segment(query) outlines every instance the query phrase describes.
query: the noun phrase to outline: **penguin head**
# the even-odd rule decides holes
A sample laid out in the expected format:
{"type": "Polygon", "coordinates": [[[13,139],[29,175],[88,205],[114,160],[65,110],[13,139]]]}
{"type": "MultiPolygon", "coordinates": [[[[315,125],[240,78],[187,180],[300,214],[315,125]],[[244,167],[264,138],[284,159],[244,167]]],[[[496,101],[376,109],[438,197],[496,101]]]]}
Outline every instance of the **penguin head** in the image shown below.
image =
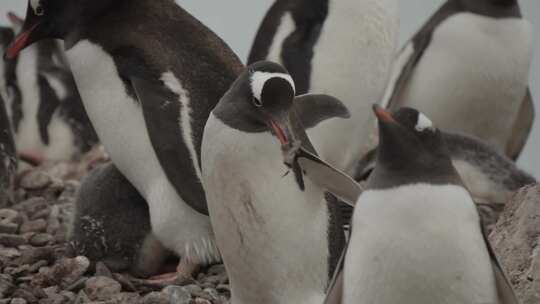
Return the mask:
{"type": "Polygon", "coordinates": [[[26,18],[17,37],[5,53],[5,57],[11,59],[17,56],[19,52],[28,46],[38,41],[49,38],[60,39],[65,39],[68,32],[72,31],[86,20],[90,20],[114,1],[110,0],[29,0],[27,8],[26,18]]]}
{"type": "Polygon", "coordinates": [[[276,63],[265,61],[260,61],[251,65],[242,73],[222,99],[213,112],[218,117],[229,126],[247,132],[262,132],[269,131],[278,138],[282,145],[288,144],[292,139],[292,135],[289,117],[295,96],[295,88],[294,81],[285,68],[276,63]]]}
{"type": "Polygon", "coordinates": [[[257,120],[262,123],[266,124],[283,145],[289,143],[290,129],[288,119],[295,95],[295,86],[292,78],[282,66],[271,62],[259,62],[252,65],[248,68],[249,79],[251,95],[251,101],[250,108],[257,120]]]}
{"type": "Polygon", "coordinates": [[[379,141],[378,162],[396,167],[402,166],[415,165],[428,166],[438,162],[442,159],[449,160],[448,153],[440,132],[426,115],[412,108],[402,108],[393,112],[388,112],[379,106],[375,105],[374,110],[379,126],[379,141]]]}

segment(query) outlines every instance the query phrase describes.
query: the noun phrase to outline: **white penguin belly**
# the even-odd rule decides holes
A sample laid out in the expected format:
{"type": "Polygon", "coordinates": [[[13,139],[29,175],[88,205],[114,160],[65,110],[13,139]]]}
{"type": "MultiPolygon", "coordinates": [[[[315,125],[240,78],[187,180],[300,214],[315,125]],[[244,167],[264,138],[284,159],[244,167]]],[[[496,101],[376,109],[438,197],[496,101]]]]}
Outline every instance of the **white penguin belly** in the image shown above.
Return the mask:
{"type": "Polygon", "coordinates": [[[128,96],[112,58],[99,46],[83,40],[66,52],[86,110],[102,142],[116,166],[140,192],[148,202],[153,232],[166,247],[193,260],[212,260],[216,257],[207,256],[211,248],[213,256],[217,254],[211,240],[211,229],[208,217],[196,212],[184,202],[166,176],[161,166],[151,143],[141,108],[137,101],[128,96]]]}
{"type": "Polygon", "coordinates": [[[434,33],[431,42],[400,99],[403,104],[423,111],[443,130],[458,131],[477,136],[496,146],[500,151],[504,152],[520,107],[525,95],[528,84],[528,77],[532,54],[531,29],[529,22],[523,19],[495,19],[466,13],[462,13],[446,19],[434,33]]]}
{"type": "Polygon", "coordinates": [[[458,304],[483,303],[498,303],[494,277],[489,255],[480,228],[479,219],[475,206],[465,188],[451,185],[414,184],[391,189],[366,191],[359,197],[353,217],[353,229],[345,263],[344,290],[344,303],[412,304],[425,303],[458,304]]]}
{"type": "Polygon", "coordinates": [[[23,117],[20,122],[15,138],[16,145],[19,152],[30,153],[52,160],[66,160],[71,158],[75,154],[74,137],[69,125],[60,117],[58,109],[54,113],[47,127],[47,132],[49,136],[49,143],[45,144],[41,138],[38,119],[40,101],[40,89],[38,81],[38,61],[37,48],[32,46],[22,52],[19,59],[16,71],[18,79],[18,83],[22,96],[22,105],[23,117]]]}
{"type": "Polygon", "coordinates": [[[314,48],[314,57],[312,61],[312,68],[310,92],[330,94],[338,98],[347,106],[351,114],[350,119],[333,119],[322,122],[319,126],[308,131],[309,136],[317,150],[324,159],[340,169],[347,170],[351,169],[355,162],[375,144],[375,123],[371,108],[372,104],[378,103],[383,96],[385,87],[390,76],[391,66],[398,44],[398,0],[335,0],[329,2],[329,12],[318,41],[314,48]]]}
{"type": "Polygon", "coordinates": [[[202,154],[203,178],[212,223],[220,250],[230,278],[233,304],[266,303],[322,303],[326,286],[328,282],[328,212],[323,192],[307,180],[305,193],[300,191],[292,172],[285,176],[287,169],[283,164],[282,153],[276,138],[267,133],[245,133],[228,127],[211,114],[205,129],[202,154]]]}
{"type": "Polygon", "coordinates": [[[38,115],[40,100],[40,90],[38,82],[38,61],[37,48],[32,46],[22,52],[20,56],[16,71],[20,90],[22,95],[22,106],[23,116],[20,122],[19,127],[15,135],[15,140],[18,152],[37,154],[47,159],[56,160],[63,160],[70,159],[75,152],[73,135],[70,128],[62,119],[59,115],[58,110],[54,113],[52,119],[47,127],[47,132],[49,136],[49,143],[45,144],[42,140],[39,129],[38,115]]]}

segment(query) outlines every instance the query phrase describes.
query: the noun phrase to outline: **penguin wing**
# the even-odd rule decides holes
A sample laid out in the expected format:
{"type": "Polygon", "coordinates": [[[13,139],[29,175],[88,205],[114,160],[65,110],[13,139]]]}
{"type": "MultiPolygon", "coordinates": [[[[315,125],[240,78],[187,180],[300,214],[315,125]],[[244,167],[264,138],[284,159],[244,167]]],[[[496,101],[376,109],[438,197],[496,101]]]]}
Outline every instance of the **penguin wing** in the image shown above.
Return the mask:
{"type": "Polygon", "coordinates": [[[482,229],[484,239],[491,259],[493,270],[495,277],[495,281],[498,294],[499,302],[501,304],[520,304],[510,282],[497,257],[495,252],[492,247],[487,236],[487,234],[482,224],[480,224],[482,229]]]}
{"type": "Polygon", "coordinates": [[[512,135],[508,144],[507,148],[506,155],[515,161],[521,153],[526,143],[532,129],[533,124],[535,117],[535,110],[532,96],[529,87],[522,103],[512,131],[512,135]]]}
{"type": "Polygon", "coordinates": [[[143,79],[136,76],[131,76],[129,80],[136,96],[141,105],[146,125],[151,142],[161,166],[171,183],[175,188],[177,192],[188,205],[200,213],[208,215],[208,209],[206,204],[205,195],[198,177],[197,161],[193,160],[190,162],[180,161],[182,157],[190,157],[190,153],[186,144],[183,140],[180,117],[181,104],[178,102],[179,96],[170,90],[160,81],[143,79]]]}
{"type": "Polygon", "coordinates": [[[341,304],[343,295],[343,272],[345,257],[348,247],[348,243],[343,250],[335,270],[332,278],[328,286],[325,299],[323,304],[341,304]]]}
{"type": "Polygon", "coordinates": [[[267,58],[282,18],[289,7],[289,0],[278,0],[269,9],[260,25],[250,51],[247,62],[250,65],[258,61],[268,59],[275,59],[273,58],[267,58]]]}
{"type": "Polygon", "coordinates": [[[333,167],[305,149],[302,146],[297,153],[296,160],[305,174],[313,183],[326,190],[350,205],[354,206],[358,198],[363,190],[359,184],[357,183],[350,177],[341,171],[333,167]]]}
{"type": "Polygon", "coordinates": [[[428,46],[431,39],[431,33],[419,33],[414,39],[410,41],[402,48],[394,62],[391,77],[381,104],[382,107],[389,109],[399,109],[401,101],[397,99],[410,79],[418,63],[419,62],[428,46]]]}
{"type": "Polygon", "coordinates": [[[283,41],[281,51],[281,59],[283,64],[290,73],[296,85],[296,92],[301,95],[308,92],[310,88],[311,72],[311,65],[315,52],[315,48],[321,34],[328,11],[328,1],[314,0],[301,0],[294,3],[291,8],[291,13],[293,17],[295,25],[294,31],[283,41]]]}
{"type": "Polygon", "coordinates": [[[393,109],[399,108],[402,101],[397,99],[405,88],[415,69],[431,42],[433,33],[438,26],[450,16],[463,10],[460,3],[456,1],[447,1],[444,5],[440,7],[438,11],[431,17],[402,49],[399,53],[393,65],[391,77],[381,104],[384,108],[393,109]]]}
{"type": "Polygon", "coordinates": [[[336,98],[328,95],[320,94],[306,94],[295,97],[293,105],[299,119],[305,129],[311,128],[323,121],[328,119],[337,117],[340,118],[350,118],[350,114],[347,107],[342,102],[336,98]]]}

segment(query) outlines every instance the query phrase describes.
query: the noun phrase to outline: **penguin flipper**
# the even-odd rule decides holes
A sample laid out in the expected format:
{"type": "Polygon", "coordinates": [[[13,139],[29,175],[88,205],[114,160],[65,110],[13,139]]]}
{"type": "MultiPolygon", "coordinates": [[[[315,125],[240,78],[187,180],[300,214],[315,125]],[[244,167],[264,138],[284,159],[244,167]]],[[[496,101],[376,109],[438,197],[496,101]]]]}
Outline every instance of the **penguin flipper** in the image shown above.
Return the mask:
{"type": "Polygon", "coordinates": [[[519,110],[517,117],[514,124],[511,137],[507,147],[506,155],[515,161],[520,155],[526,143],[532,129],[533,124],[535,117],[535,110],[531,92],[529,87],[519,110]]]}
{"type": "Polygon", "coordinates": [[[259,27],[248,57],[247,64],[250,65],[258,61],[265,60],[277,61],[275,58],[268,58],[269,52],[281,21],[285,13],[291,8],[288,0],[279,0],[273,3],[267,12],[259,27]]]}
{"type": "Polygon", "coordinates": [[[420,29],[405,45],[399,53],[394,63],[389,83],[382,101],[381,106],[388,109],[396,109],[401,107],[401,103],[406,101],[398,99],[412,75],[418,63],[421,59],[432,40],[433,33],[437,27],[449,17],[464,10],[459,3],[454,1],[446,1],[420,29]]]}
{"type": "Polygon", "coordinates": [[[511,284],[509,279],[497,257],[490,243],[483,225],[480,223],[482,230],[483,237],[490,256],[494,275],[497,292],[500,304],[520,304],[518,299],[511,284]]]}
{"type": "Polygon", "coordinates": [[[323,304],[341,304],[343,295],[343,272],[345,259],[348,248],[349,243],[347,243],[343,249],[340,257],[337,264],[333,275],[329,283],[327,290],[325,299],[323,304]]]}
{"type": "Polygon", "coordinates": [[[309,179],[320,187],[326,190],[342,200],[349,205],[354,206],[358,198],[363,190],[359,184],[357,183],[350,177],[341,171],[333,167],[302,147],[300,148],[296,157],[296,160],[309,179]]]}
{"type": "Polygon", "coordinates": [[[299,120],[306,129],[311,128],[323,121],[332,118],[350,118],[350,114],[348,109],[341,101],[334,97],[322,94],[305,94],[295,97],[293,105],[299,120]]]}
{"type": "Polygon", "coordinates": [[[427,35],[416,36],[413,40],[408,42],[401,50],[398,55],[393,64],[391,77],[381,104],[382,107],[388,109],[398,109],[403,101],[398,99],[398,98],[415,70],[417,64],[423,56],[425,50],[428,46],[431,39],[431,33],[427,35]]]}
{"type": "Polygon", "coordinates": [[[208,215],[208,208],[204,199],[204,191],[199,181],[189,177],[195,177],[199,168],[195,168],[196,160],[193,160],[193,166],[186,166],[179,163],[179,158],[183,155],[190,155],[183,138],[180,121],[181,106],[178,96],[167,88],[161,81],[144,79],[132,75],[129,79],[136,96],[141,105],[149,137],[161,166],[169,180],[185,203],[201,214],[208,215]]]}

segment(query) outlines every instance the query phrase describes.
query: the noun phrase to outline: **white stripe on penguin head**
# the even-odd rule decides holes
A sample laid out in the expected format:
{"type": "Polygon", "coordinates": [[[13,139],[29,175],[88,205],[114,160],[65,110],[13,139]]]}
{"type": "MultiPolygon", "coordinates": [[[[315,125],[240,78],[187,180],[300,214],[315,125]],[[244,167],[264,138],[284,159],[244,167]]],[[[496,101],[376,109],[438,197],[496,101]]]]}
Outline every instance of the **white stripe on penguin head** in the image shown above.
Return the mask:
{"type": "Polygon", "coordinates": [[[434,130],[434,126],[431,120],[421,112],[418,112],[417,125],[416,123],[415,129],[420,132],[426,130],[426,129],[433,130],[434,130]]]}
{"type": "Polygon", "coordinates": [[[286,80],[291,86],[291,87],[295,93],[295,86],[294,82],[292,78],[289,74],[282,73],[278,73],[264,72],[256,71],[251,76],[251,87],[253,95],[257,100],[261,101],[262,92],[267,81],[273,78],[280,78],[286,80]]]}

